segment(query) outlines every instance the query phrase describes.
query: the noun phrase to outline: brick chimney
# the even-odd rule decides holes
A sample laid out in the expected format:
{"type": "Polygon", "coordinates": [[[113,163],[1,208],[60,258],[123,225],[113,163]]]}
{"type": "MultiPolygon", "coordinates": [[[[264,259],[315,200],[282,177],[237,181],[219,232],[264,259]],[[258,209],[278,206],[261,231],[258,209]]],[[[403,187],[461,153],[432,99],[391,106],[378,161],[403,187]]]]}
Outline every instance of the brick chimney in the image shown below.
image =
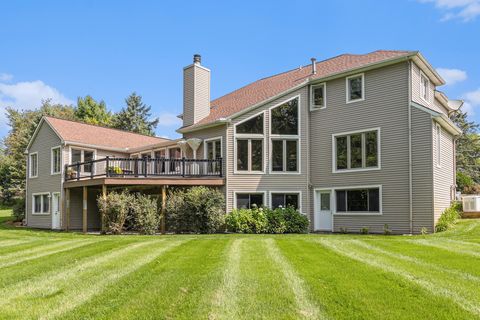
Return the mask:
{"type": "Polygon", "coordinates": [[[198,53],[193,56],[193,63],[183,69],[184,84],[183,88],[183,126],[188,126],[194,124],[209,115],[210,111],[210,70],[201,65],[201,57],[198,53]]]}

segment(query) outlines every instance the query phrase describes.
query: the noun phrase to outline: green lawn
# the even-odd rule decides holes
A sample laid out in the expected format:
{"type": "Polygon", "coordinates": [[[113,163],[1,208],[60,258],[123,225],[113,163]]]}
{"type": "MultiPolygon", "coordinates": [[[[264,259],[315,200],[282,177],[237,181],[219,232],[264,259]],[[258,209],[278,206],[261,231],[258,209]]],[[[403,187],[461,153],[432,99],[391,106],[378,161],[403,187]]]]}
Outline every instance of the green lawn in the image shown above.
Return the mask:
{"type": "Polygon", "coordinates": [[[0,230],[0,319],[7,319],[218,319],[295,319],[299,318],[322,319],[480,319],[480,220],[460,221],[455,230],[435,235],[410,237],[404,236],[320,235],[286,235],[126,236],[99,236],[20,229],[4,226],[0,230]]]}

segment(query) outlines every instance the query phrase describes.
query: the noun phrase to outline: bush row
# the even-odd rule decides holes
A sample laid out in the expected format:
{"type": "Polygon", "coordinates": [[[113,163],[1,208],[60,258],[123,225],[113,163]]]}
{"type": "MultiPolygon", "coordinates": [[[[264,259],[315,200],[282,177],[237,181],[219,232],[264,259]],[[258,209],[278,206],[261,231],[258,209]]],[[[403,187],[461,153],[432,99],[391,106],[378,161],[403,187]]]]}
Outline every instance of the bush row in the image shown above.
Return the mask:
{"type": "Polygon", "coordinates": [[[451,206],[444,211],[440,217],[435,227],[435,231],[438,232],[446,231],[455,225],[457,221],[461,216],[461,202],[454,202],[451,206]]]}
{"type": "Polygon", "coordinates": [[[236,209],[226,216],[226,223],[227,231],[231,232],[246,233],[269,233],[273,234],[278,233],[308,233],[309,222],[308,218],[304,215],[300,213],[293,207],[271,209],[263,207],[259,208],[255,208],[249,209],[236,209]]]}

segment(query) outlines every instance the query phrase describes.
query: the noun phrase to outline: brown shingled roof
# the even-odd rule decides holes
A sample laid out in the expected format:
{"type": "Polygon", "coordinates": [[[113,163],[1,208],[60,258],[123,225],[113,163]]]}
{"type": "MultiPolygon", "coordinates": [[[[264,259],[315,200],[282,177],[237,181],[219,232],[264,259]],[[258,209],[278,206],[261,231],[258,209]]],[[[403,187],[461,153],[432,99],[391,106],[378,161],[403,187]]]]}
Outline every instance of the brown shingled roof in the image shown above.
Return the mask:
{"type": "Polygon", "coordinates": [[[110,128],[73,121],[60,119],[52,117],[45,117],[45,119],[54,129],[60,136],[65,141],[98,146],[102,146],[110,148],[126,149],[146,146],[162,142],[169,141],[169,139],[154,137],[111,128],[110,128]]]}
{"type": "Polygon", "coordinates": [[[313,75],[310,65],[295,69],[256,81],[221,97],[211,101],[211,110],[209,115],[195,124],[181,129],[190,129],[211,123],[217,120],[228,117],[249,107],[273,97],[308,80],[323,78],[340,73],[393,59],[410,55],[416,53],[415,51],[393,51],[379,50],[364,55],[345,54],[316,63],[317,74],[313,75]]]}

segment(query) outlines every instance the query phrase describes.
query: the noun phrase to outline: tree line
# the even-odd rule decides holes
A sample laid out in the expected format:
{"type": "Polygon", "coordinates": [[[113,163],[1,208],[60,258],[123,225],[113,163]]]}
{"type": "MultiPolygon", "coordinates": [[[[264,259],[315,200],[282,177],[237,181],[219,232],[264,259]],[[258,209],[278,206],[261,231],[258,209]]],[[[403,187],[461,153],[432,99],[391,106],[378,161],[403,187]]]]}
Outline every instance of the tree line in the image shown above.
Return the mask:
{"type": "Polygon", "coordinates": [[[50,116],[63,119],[79,121],[90,124],[125,130],[141,134],[154,136],[159,119],[152,117],[151,107],[142,102],[142,97],[134,92],[125,99],[125,105],[120,111],[115,113],[108,109],[104,101],[97,101],[89,95],[77,98],[77,105],[52,104],[51,100],[44,100],[39,108],[30,110],[29,109],[21,110],[10,107],[6,108],[5,113],[10,129],[6,137],[0,140],[0,204],[4,203],[9,204],[16,199],[23,199],[25,191],[26,169],[26,157],[24,153],[31,138],[38,124],[43,116],[50,116]]]}

